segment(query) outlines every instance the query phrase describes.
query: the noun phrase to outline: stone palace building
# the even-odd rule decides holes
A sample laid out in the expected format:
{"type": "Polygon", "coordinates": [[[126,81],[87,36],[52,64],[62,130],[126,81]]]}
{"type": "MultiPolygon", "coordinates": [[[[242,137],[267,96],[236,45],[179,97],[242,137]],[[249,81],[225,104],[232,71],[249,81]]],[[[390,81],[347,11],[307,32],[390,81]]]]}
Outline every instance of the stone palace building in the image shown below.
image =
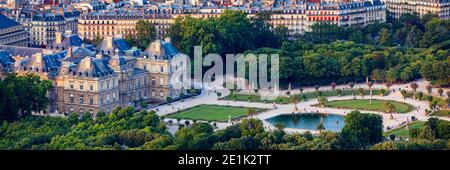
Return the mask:
{"type": "Polygon", "coordinates": [[[42,78],[53,82],[53,87],[48,93],[51,103],[47,112],[68,113],[83,113],[88,112],[95,114],[100,111],[109,113],[115,106],[134,106],[139,108],[142,101],[152,104],[163,102],[169,98],[178,98],[184,89],[174,89],[171,84],[172,68],[171,61],[177,58],[177,63],[181,64],[178,59],[181,54],[172,44],[169,37],[164,40],[156,40],[144,51],[130,47],[122,38],[107,36],[101,44],[97,46],[83,44],[80,38],[69,31],[64,34],[59,32],[55,34],[55,41],[45,49],[25,47],[9,46],[4,45],[0,46],[0,58],[1,64],[9,68],[3,72],[14,72],[19,75],[36,74],[42,78]]]}

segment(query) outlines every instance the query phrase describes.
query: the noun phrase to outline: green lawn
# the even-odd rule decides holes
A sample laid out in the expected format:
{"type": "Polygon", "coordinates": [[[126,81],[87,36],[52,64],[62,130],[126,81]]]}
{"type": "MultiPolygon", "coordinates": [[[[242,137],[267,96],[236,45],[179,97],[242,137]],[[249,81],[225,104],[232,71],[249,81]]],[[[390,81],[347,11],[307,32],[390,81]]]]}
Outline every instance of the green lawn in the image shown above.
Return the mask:
{"type": "MultiPolygon", "coordinates": [[[[178,119],[176,118],[195,120],[216,121],[227,122],[230,115],[232,119],[238,118],[245,115],[250,108],[240,107],[225,106],[213,105],[199,105],[201,106],[197,106],[184,110],[165,116],[163,117],[178,119]]],[[[261,109],[253,108],[254,109],[258,112],[262,110],[261,109]]]]}
{"type": "MultiPolygon", "coordinates": [[[[357,100],[339,100],[327,102],[326,105],[328,107],[338,108],[351,109],[363,110],[370,111],[374,111],[383,112],[384,110],[383,104],[389,100],[379,100],[373,99],[372,101],[372,105],[369,104],[369,99],[359,99],[357,100]]],[[[415,108],[414,107],[408,104],[400,102],[394,101],[389,101],[394,104],[397,113],[407,113],[411,111],[415,108]]]]}
{"type": "MultiPolygon", "coordinates": [[[[410,138],[409,130],[405,127],[403,127],[396,129],[390,131],[385,133],[385,136],[390,136],[388,135],[394,134],[398,137],[410,138]]],[[[415,122],[410,124],[409,127],[409,129],[419,129],[423,127],[425,123],[426,122],[420,121],[419,122],[415,122]]]]}
{"type": "MultiPolygon", "coordinates": [[[[273,100],[269,100],[265,101],[261,99],[260,95],[246,94],[233,93],[221,99],[228,100],[244,101],[255,102],[265,102],[270,103],[274,102],[278,104],[289,104],[290,102],[290,98],[286,96],[280,96],[273,100]]],[[[308,101],[310,99],[315,99],[319,96],[317,92],[307,92],[309,93],[294,94],[297,95],[304,95],[308,101]]],[[[356,95],[360,95],[359,92],[358,93],[356,89],[354,90],[344,90],[342,91],[341,96],[347,96],[352,95],[352,93],[356,95]]],[[[326,97],[337,96],[338,96],[338,94],[336,90],[331,90],[333,91],[322,91],[322,95],[326,97]]],[[[373,91],[373,95],[380,95],[381,91],[378,89],[374,89],[373,91]]],[[[363,94],[368,95],[370,94],[370,90],[365,90],[363,94]]],[[[384,95],[388,95],[390,93],[385,91],[384,95]]]]}

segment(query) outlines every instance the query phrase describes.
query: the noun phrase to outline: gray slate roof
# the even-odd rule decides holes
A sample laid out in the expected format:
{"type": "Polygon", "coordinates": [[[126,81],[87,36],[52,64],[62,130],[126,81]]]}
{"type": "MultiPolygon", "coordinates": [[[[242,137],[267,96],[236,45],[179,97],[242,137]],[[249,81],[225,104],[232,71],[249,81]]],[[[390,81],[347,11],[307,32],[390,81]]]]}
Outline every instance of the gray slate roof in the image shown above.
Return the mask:
{"type": "Polygon", "coordinates": [[[19,23],[9,18],[2,14],[0,14],[0,29],[3,29],[11,27],[20,25],[19,23]]]}
{"type": "Polygon", "coordinates": [[[125,41],[123,38],[113,38],[113,46],[112,48],[108,48],[107,45],[107,41],[105,38],[99,46],[97,46],[97,50],[100,52],[107,52],[112,53],[116,51],[117,50],[119,50],[119,52],[124,53],[128,50],[132,49],[131,48],[125,41]]]}
{"type": "Polygon", "coordinates": [[[99,59],[91,57],[85,57],[78,63],[72,71],[71,75],[74,76],[96,77],[102,77],[110,75],[116,75],[116,74],[107,64],[103,59],[99,59]]]}
{"type": "Polygon", "coordinates": [[[66,49],[71,46],[78,46],[78,47],[82,45],[83,43],[82,39],[77,35],[75,34],[67,34],[63,35],[63,38],[61,43],[56,43],[56,41],[52,42],[52,44],[48,46],[51,47],[55,48],[57,47],[61,49],[63,48],[66,49]]]}
{"type": "Polygon", "coordinates": [[[3,50],[0,50],[0,65],[4,67],[8,66],[12,64],[14,64],[15,61],[10,54],[3,50]]]}
{"type": "Polygon", "coordinates": [[[155,59],[170,59],[174,56],[180,53],[173,45],[172,43],[161,40],[154,40],[156,41],[152,42],[150,46],[144,51],[142,55],[147,56],[150,58],[155,57],[155,59]]]}
{"type": "Polygon", "coordinates": [[[41,48],[36,48],[26,47],[16,46],[4,45],[0,45],[0,50],[4,50],[6,51],[13,56],[19,56],[17,55],[24,56],[31,56],[36,53],[42,53],[43,51],[43,49],[41,48]]]}

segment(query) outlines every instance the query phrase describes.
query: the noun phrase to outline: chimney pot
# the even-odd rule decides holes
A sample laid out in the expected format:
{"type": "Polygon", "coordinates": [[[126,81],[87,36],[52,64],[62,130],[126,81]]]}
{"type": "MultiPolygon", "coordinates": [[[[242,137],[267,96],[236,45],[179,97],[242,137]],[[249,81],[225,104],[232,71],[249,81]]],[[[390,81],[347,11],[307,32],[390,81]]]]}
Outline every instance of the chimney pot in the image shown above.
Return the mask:
{"type": "Polygon", "coordinates": [[[107,49],[112,49],[113,47],[113,37],[106,37],[106,42],[107,44],[106,45],[107,49]]]}
{"type": "Polygon", "coordinates": [[[167,37],[163,40],[169,43],[171,43],[171,37],[167,37]]]}

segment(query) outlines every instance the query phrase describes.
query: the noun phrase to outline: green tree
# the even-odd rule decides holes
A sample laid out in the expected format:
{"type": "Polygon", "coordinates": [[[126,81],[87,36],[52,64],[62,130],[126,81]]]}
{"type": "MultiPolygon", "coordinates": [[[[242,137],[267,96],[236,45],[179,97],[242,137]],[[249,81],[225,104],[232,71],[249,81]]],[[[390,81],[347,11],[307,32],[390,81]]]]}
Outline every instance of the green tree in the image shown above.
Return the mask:
{"type": "Polygon", "coordinates": [[[400,92],[403,97],[403,99],[406,99],[407,91],[403,89],[403,90],[400,91],[400,92]]]}
{"type": "Polygon", "coordinates": [[[399,76],[400,78],[401,79],[405,81],[406,81],[410,80],[414,78],[414,75],[413,70],[409,67],[405,67],[407,68],[404,68],[402,72],[401,72],[399,76]]]}
{"type": "Polygon", "coordinates": [[[384,102],[383,107],[385,112],[387,113],[391,113],[391,114],[396,112],[396,109],[394,104],[389,101],[388,102],[384,102]]]}
{"type": "Polygon", "coordinates": [[[247,114],[246,112],[247,116],[251,117],[257,114],[257,113],[255,109],[251,108],[252,109],[248,109],[247,114]]]}
{"type": "Polygon", "coordinates": [[[154,25],[148,21],[146,20],[140,20],[135,24],[135,29],[136,33],[132,35],[131,34],[127,35],[125,39],[130,45],[135,46],[141,49],[145,49],[149,46],[151,42],[155,40],[156,36],[156,29],[154,25]]]}
{"type": "Polygon", "coordinates": [[[422,100],[423,94],[422,92],[418,92],[416,96],[416,97],[418,100],[422,100]]]}
{"type": "Polygon", "coordinates": [[[369,86],[370,93],[370,97],[369,104],[372,105],[372,101],[373,91],[372,90],[373,82],[370,82],[370,80],[367,84],[368,88],[369,86]]]}
{"type": "Polygon", "coordinates": [[[406,37],[406,45],[409,47],[414,47],[412,48],[418,47],[420,43],[419,44],[420,39],[422,36],[422,31],[415,26],[413,26],[409,31],[406,37]]]}
{"type": "Polygon", "coordinates": [[[0,120],[14,121],[19,118],[24,117],[31,114],[31,112],[36,112],[45,111],[50,101],[47,95],[49,91],[52,87],[52,83],[47,80],[41,80],[38,75],[32,74],[28,74],[24,76],[18,76],[11,74],[5,77],[0,83],[0,104],[0,120]]]}
{"type": "Polygon", "coordinates": [[[384,28],[380,30],[379,35],[379,39],[378,41],[380,45],[387,46],[391,45],[391,38],[390,31],[388,29],[384,28]]]}
{"type": "Polygon", "coordinates": [[[373,150],[396,150],[398,149],[395,142],[391,141],[384,141],[386,142],[378,143],[374,145],[369,149],[373,150]]]}
{"type": "Polygon", "coordinates": [[[239,126],[243,136],[256,136],[261,134],[264,132],[264,128],[262,123],[261,120],[257,119],[252,119],[253,118],[249,119],[243,119],[239,126]]]}
{"type": "Polygon", "coordinates": [[[358,149],[367,148],[374,144],[382,141],[384,137],[383,136],[383,132],[382,117],[376,114],[364,114],[357,111],[353,111],[346,115],[345,121],[346,123],[344,127],[341,131],[340,140],[341,144],[344,149],[358,149]]]}
{"type": "Polygon", "coordinates": [[[366,42],[366,41],[365,37],[366,38],[363,34],[362,31],[358,30],[357,30],[353,32],[352,32],[349,38],[349,40],[354,42],[357,43],[362,43],[366,42]]]}
{"type": "Polygon", "coordinates": [[[352,91],[352,96],[354,96],[354,93],[353,88],[355,84],[354,82],[349,82],[348,85],[351,89],[352,91]]]}
{"type": "Polygon", "coordinates": [[[318,99],[319,104],[323,107],[326,105],[327,101],[328,101],[326,97],[322,96],[319,96],[318,99]]]}
{"type": "Polygon", "coordinates": [[[443,94],[444,90],[441,88],[439,88],[438,91],[439,95],[442,96],[443,96],[443,94]]]}
{"type": "Polygon", "coordinates": [[[362,96],[360,97],[364,98],[364,93],[365,93],[363,88],[358,88],[358,93],[362,96]]]}
{"type": "Polygon", "coordinates": [[[431,95],[432,91],[432,86],[431,85],[427,85],[426,88],[429,95],[431,95]]]}
{"type": "Polygon", "coordinates": [[[103,39],[103,38],[98,35],[95,35],[93,40],[92,43],[96,46],[100,45],[102,43],[103,39]]]}
{"type": "Polygon", "coordinates": [[[425,24],[425,31],[420,42],[420,46],[423,47],[428,47],[434,44],[439,43],[445,40],[448,40],[449,36],[449,34],[448,21],[441,21],[441,20],[437,18],[433,18],[433,19],[425,24]]]}
{"type": "Polygon", "coordinates": [[[339,97],[340,96],[341,96],[343,92],[342,89],[337,89],[336,91],[339,97]]]}
{"type": "Polygon", "coordinates": [[[410,87],[413,89],[414,95],[413,93],[413,98],[416,99],[416,92],[418,87],[419,87],[417,83],[411,83],[410,87]]]}

